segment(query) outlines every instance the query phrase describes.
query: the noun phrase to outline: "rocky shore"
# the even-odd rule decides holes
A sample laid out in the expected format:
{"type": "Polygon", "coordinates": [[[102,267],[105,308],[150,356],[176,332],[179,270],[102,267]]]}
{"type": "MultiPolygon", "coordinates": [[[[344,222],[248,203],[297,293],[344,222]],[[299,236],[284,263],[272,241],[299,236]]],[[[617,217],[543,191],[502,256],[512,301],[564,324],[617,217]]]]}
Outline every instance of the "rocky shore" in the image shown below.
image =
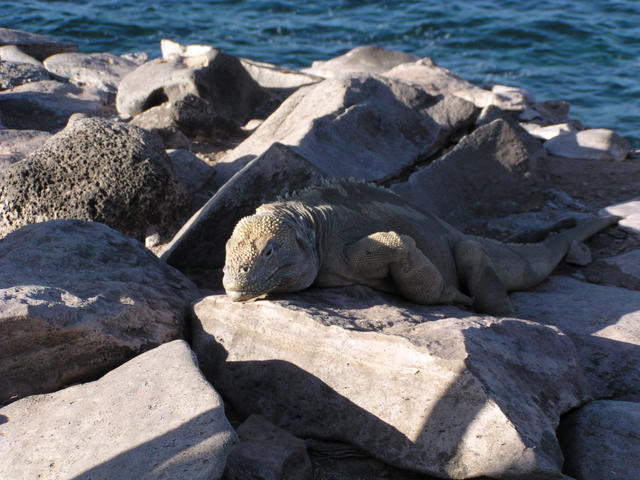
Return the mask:
{"type": "Polygon", "coordinates": [[[429,59],[366,45],[299,71],[229,55],[210,46],[161,41],[161,58],[149,59],[146,54],[79,53],[74,45],[30,33],[0,28],[0,479],[322,479],[431,479],[604,480],[640,478],[640,196],[640,154],[615,132],[570,117],[570,106],[562,99],[538,100],[526,89],[503,85],[474,85],[429,59]],[[513,318],[491,317],[453,306],[422,306],[360,286],[308,290],[245,303],[232,302],[220,288],[225,244],[236,222],[260,204],[328,177],[354,177],[387,187],[415,206],[430,211],[465,232],[516,242],[535,242],[590,215],[615,214],[625,218],[587,242],[592,253],[574,264],[564,264],[536,289],[511,294],[516,313],[513,318]]]}

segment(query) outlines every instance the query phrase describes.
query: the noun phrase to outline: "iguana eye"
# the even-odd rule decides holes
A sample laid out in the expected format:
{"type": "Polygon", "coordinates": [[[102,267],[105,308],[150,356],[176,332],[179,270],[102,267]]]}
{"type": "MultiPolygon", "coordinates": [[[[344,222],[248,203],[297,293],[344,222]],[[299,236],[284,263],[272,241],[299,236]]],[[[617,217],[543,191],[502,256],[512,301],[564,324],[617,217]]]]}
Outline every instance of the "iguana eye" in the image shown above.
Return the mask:
{"type": "Polygon", "coordinates": [[[268,247],[270,248],[266,249],[265,254],[264,252],[265,257],[269,258],[272,254],[273,253],[273,249],[272,247],[268,247]]]}

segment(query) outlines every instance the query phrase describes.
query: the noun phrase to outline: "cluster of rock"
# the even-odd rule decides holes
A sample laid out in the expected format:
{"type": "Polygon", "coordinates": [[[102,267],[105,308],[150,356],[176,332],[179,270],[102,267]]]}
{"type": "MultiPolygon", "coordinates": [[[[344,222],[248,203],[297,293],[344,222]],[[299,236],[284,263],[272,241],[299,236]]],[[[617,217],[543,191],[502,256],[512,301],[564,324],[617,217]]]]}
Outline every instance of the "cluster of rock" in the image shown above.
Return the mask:
{"type": "Polygon", "coordinates": [[[184,46],[164,39],[161,58],[148,60],[144,54],[77,53],[74,46],[25,32],[0,28],[0,406],[0,478],[111,479],[115,478],[226,479],[396,478],[595,479],[640,478],[640,200],[633,200],[634,182],[640,180],[640,163],[629,156],[630,144],[610,130],[588,128],[568,117],[569,105],[562,101],[536,102],[525,89],[499,85],[482,89],[428,59],[374,47],[362,47],[299,71],[232,56],[205,45],[184,46]],[[330,176],[348,176],[379,183],[467,232],[529,242],[599,209],[626,217],[618,226],[593,238],[594,262],[584,268],[567,267],[533,291],[512,294],[516,318],[495,318],[448,306],[423,307],[361,286],[338,289],[313,289],[249,303],[234,303],[220,292],[225,243],[235,223],[263,202],[330,176]]]}

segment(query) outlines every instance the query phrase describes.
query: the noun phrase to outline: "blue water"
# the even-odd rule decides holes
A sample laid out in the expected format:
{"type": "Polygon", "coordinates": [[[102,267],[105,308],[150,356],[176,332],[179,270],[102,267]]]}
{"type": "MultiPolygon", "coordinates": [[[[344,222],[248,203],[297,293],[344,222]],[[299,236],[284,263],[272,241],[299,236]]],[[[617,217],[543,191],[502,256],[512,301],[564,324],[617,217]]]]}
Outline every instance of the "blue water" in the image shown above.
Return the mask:
{"type": "Polygon", "coordinates": [[[232,54],[293,67],[305,67],[315,60],[336,56],[357,45],[372,44],[432,58],[439,64],[480,85],[502,83],[526,87],[532,91],[538,100],[565,99],[571,104],[571,115],[591,127],[613,128],[640,148],[640,0],[504,0],[394,1],[330,0],[325,1],[211,0],[149,0],[145,2],[129,0],[0,0],[0,25],[39,33],[74,42],[85,52],[106,51],[114,53],[143,50],[155,56],[159,56],[159,39],[168,38],[184,43],[208,43],[232,54]]]}

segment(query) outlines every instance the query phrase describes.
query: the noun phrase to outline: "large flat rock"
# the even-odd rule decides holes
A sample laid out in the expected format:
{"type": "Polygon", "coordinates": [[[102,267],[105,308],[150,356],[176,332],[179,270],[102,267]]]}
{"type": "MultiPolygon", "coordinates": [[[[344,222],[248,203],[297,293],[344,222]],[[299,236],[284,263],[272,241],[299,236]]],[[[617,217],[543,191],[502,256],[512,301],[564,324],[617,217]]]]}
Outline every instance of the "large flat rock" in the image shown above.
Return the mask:
{"type": "Polygon", "coordinates": [[[220,478],[224,469],[227,455],[236,437],[225,416],[221,398],[201,375],[194,355],[184,341],[176,340],[146,352],[107,374],[97,381],[74,386],[52,394],[31,396],[0,409],[0,477],[7,480],[43,478],[61,480],[110,480],[117,479],[212,480],[220,478]]]}
{"type": "Polygon", "coordinates": [[[340,289],[319,289],[247,303],[235,303],[223,296],[209,296],[194,304],[193,346],[205,374],[226,399],[243,415],[257,413],[297,436],[348,442],[393,465],[446,478],[473,478],[483,475],[499,478],[561,479],[562,455],[554,433],[561,414],[586,401],[586,388],[571,341],[556,329],[528,321],[475,316],[452,307],[431,308],[405,303],[360,286],[340,289]]]}
{"type": "Polygon", "coordinates": [[[573,340],[590,386],[592,395],[596,398],[616,398],[640,399],[640,291],[592,284],[561,276],[553,276],[532,291],[511,294],[516,316],[558,327],[573,340]]]}
{"type": "Polygon", "coordinates": [[[436,153],[453,133],[473,122],[476,108],[466,101],[450,96],[432,96],[420,89],[395,80],[378,77],[350,77],[339,79],[331,79],[299,89],[282,103],[279,108],[264,121],[251,136],[222,158],[216,166],[218,181],[222,184],[251,160],[261,155],[276,141],[289,146],[328,176],[353,177],[366,180],[380,180],[395,176],[425,157],[436,153]]]}
{"type": "Polygon", "coordinates": [[[160,261],[139,243],[101,224],[70,220],[59,220],[27,226],[0,240],[0,404],[27,395],[52,391],[74,382],[93,379],[142,351],[182,336],[190,302],[198,296],[196,287],[179,272],[160,261]]]}

